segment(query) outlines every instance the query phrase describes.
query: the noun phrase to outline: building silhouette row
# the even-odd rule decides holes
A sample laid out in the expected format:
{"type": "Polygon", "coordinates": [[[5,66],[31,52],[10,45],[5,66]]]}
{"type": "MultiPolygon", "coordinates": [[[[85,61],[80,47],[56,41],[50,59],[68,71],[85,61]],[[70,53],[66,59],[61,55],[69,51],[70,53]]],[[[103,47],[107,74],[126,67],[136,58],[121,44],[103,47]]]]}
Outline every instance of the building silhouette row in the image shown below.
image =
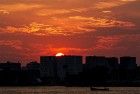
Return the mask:
{"type": "Polygon", "coordinates": [[[87,63],[83,64],[83,57],[81,56],[67,55],[69,56],[57,56],[59,57],[53,56],[41,56],[40,59],[40,63],[35,62],[31,62],[26,65],[25,67],[21,67],[21,63],[9,63],[11,62],[4,63],[0,63],[0,85],[72,85],[70,86],[76,85],[80,86],[97,85],[112,85],[116,86],[123,85],[140,85],[140,68],[136,63],[136,57],[124,56],[119,59],[115,57],[95,56],[86,56],[85,60],[86,62],[87,63]]]}

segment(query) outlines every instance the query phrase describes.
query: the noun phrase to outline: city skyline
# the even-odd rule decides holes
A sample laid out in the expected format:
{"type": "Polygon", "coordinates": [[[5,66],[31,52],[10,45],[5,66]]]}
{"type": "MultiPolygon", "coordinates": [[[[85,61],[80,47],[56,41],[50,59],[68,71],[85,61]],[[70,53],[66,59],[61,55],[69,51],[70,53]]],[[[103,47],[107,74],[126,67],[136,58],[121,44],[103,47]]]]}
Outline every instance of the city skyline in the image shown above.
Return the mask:
{"type": "Polygon", "coordinates": [[[4,63],[0,63],[0,76],[1,74],[0,82],[0,86],[18,86],[28,86],[28,85],[32,86],[36,85],[43,86],[41,85],[50,86],[60,86],[58,85],[65,86],[92,86],[90,85],[99,86],[139,86],[140,84],[140,66],[137,66],[136,61],[136,57],[127,56],[121,57],[119,59],[115,57],[95,56],[86,56],[86,62],[84,65],[82,62],[82,56],[66,56],[62,55],[64,56],[40,56],[40,63],[34,62],[36,61],[30,62],[25,66],[23,68],[20,63],[14,63],[10,62],[4,63]]]}
{"type": "MultiPolygon", "coordinates": [[[[28,64],[33,62],[38,63],[38,64],[42,62],[42,60],[40,59],[44,58],[44,59],[48,57],[52,58],[53,59],[59,59],[67,57],[80,57],[81,59],[81,64],[85,65],[86,63],[87,65],[88,59],[89,58],[99,58],[100,61],[100,59],[103,60],[102,64],[103,63],[105,59],[106,62],[112,62],[112,60],[114,60],[115,59],[117,64],[120,64],[121,62],[121,58],[127,58],[123,61],[124,63],[126,59],[127,60],[126,65],[128,63],[129,64],[131,62],[135,62],[136,64],[136,65],[140,66],[138,62],[137,63],[137,58],[133,56],[127,56],[129,55],[119,57],[111,56],[105,56],[101,55],[103,56],[95,55],[89,55],[85,56],[79,55],[66,55],[62,53],[58,53],[54,55],[45,55],[39,56],[39,61],[34,60],[28,61],[30,62],[23,63],[23,61],[17,61],[19,62],[11,61],[8,60],[4,62],[0,61],[0,65],[2,63],[17,63],[21,64],[22,67],[24,67],[28,65],[28,64]],[[108,61],[109,58],[110,61],[108,61]]],[[[54,63],[50,61],[52,60],[50,59],[51,60],[47,60],[49,61],[44,63],[46,63],[51,62],[49,63],[54,63]]],[[[91,63],[96,63],[92,61],[91,63]]],[[[65,59],[69,59],[71,58],[67,58],[65,59]]],[[[101,63],[99,62],[98,62],[99,64],[101,63]]],[[[115,62],[111,63],[113,64],[115,62]]],[[[75,62],[70,62],[73,63],[75,62]]]]}
{"type": "Polygon", "coordinates": [[[137,57],[137,63],[140,64],[140,11],[139,0],[89,0],[90,1],[82,0],[0,0],[0,62],[6,62],[7,60],[16,62],[21,61],[23,63],[27,63],[31,61],[39,61],[39,56],[48,55],[54,55],[57,53],[62,53],[66,55],[77,55],[86,56],[90,55],[105,56],[112,56],[116,57],[127,56],[132,56],[137,57]]]}

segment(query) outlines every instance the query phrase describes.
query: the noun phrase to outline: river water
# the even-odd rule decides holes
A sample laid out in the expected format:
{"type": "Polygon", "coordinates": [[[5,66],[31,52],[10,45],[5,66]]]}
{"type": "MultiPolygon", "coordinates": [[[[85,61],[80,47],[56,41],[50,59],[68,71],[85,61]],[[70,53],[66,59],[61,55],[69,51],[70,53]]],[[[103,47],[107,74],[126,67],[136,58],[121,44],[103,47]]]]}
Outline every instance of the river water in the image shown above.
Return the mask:
{"type": "Polygon", "coordinates": [[[0,94],[140,94],[140,87],[109,87],[110,90],[108,91],[91,91],[89,87],[68,87],[52,86],[53,87],[45,86],[40,87],[42,86],[38,87],[0,87],[0,94]]]}

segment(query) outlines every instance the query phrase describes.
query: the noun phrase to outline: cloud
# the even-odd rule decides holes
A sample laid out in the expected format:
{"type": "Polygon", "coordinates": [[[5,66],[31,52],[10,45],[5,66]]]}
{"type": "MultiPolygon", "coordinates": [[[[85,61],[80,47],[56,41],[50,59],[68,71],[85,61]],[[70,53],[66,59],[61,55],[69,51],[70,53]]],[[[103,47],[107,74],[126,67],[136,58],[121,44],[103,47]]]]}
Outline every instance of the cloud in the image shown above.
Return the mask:
{"type": "Polygon", "coordinates": [[[99,35],[98,40],[95,47],[96,50],[104,50],[111,49],[116,46],[119,41],[120,43],[120,39],[117,35],[117,37],[112,36],[114,37],[110,36],[105,37],[107,36],[100,36],[99,35]]]}
{"type": "MultiPolygon", "coordinates": [[[[113,49],[117,49],[122,51],[125,50],[123,51],[134,48],[137,49],[140,47],[139,39],[140,35],[140,34],[133,34],[131,35],[128,34],[124,35],[119,35],[105,36],[98,36],[95,48],[97,50],[110,50],[111,51],[113,49]]],[[[131,51],[130,52],[131,54],[131,51]]]]}
{"type": "Polygon", "coordinates": [[[66,14],[64,15],[68,14],[77,13],[81,13],[88,10],[89,9],[83,8],[76,8],[74,9],[43,9],[39,10],[36,14],[39,16],[52,16],[63,15],[66,14]]]}
{"type": "Polygon", "coordinates": [[[138,1],[136,0],[122,0],[121,1],[127,2],[134,1],[138,1]]]}
{"type": "Polygon", "coordinates": [[[21,42],[19,41],[12,41],[0,40],[0,46],[9,46],[14,48],[18,50],[21,50],[23,48],[21,46],[21,42]]]}
{"type": "Polygon", "coordinates": [[[133,2],[137,0],[108,0],[106,1],[99,1],[99,2],[95,4],[95,8],[100,9],[110,9],[116,7],[122,6],[130,2],[133,2]]]}
{"type": "Polygon", "coordinates": [[[71,11],[69,10],[63,9],[59,10],[53,9],[44,9],[39,11],[38,10],[37,15],[42,16],[49,16],[53,15],[62,14],[71,13],[71,11]]]}
{"type": "Polygon", "coordinates": [[[117,18],[118,16],[118,19],[123,20],[128,20],[134,23],[136,24],[134,25],[136,25],[139,30],[140,28],[139,27],[140,21],[139,23],[140,17],[140,13],[139,12],[140,6],[139,5],[140,1],[138,0],[134,2],[130,2],[122,6],[114,8],[111,9],[112,13],[116,15],[113,15],[117,18]]]}
{"type": "Polygon", "coordinates": [[[77,16],[73,16],[75,17],[70,17],[70,19],[73,19],[77,21],[77,20],[85,23],[84,26],[86,26],[86,24],[90,26],[92,26],[96,28],[101,27],[133,27],[136,25],[130,22],[127,22],[115,20],[106,19],[102,18],[87,17],[77,16]]]}
{"type": "Polygon", "coordinates": [[[111,13],[111,11],[107,10],[101,12],[105,13],[111,13]]]}
{"type": "Polygon", "coordinates": [[[117,1],[119,0],[115,0],[115,1],[104,2],[100,2],[96,4],[95,8],[100,9],[105,9],[114,7],[119,6],[123,3],[119,2],[117,1]]]}
{"type": "Polygon", "coordinates": [[[43,5],[35,4],[28,4],[20,3],[16,3],[14,4],[0,4],[0,9],[3,10],[4,10],[12,12],[21,11],[25,11],[37,8],[41,8],[42,6],[43,5]]]}
{"type": "Polygon", "coordinates": [[[50,24],[44,24],[33,22],[31,24],[27,25],[20,26],[18,27],[10,26],[6,26],[6,28],[1,28],[1,30],[6,31],[10,33],[19,32],[29,33],[39,35],[69,35],[85,33],[90,32],[95,32],[97,28],[107,28],[114,27],[127,28],[131,28],[135,27],[135,24],[131,23],[132,22],[113,20],[106,19],[100,18],[90,17],[74,16],[70,16],[72,17],[64,18],[52,18],[49,23],[50,24]]]}
{"type": "Polygon", "coordinates": [[[0,10],[0,14],[5,14],[6,15],[11,14],[6,10],[0,10]]]}

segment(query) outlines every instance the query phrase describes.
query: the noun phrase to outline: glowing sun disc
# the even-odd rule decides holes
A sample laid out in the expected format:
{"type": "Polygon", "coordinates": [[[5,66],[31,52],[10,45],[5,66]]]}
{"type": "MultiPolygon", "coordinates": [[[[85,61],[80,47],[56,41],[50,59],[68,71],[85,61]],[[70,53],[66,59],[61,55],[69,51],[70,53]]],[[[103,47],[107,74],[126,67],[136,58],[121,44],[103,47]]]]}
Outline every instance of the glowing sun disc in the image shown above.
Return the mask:
{"type": "Polygon", "coordinates": [[[58,53],[54,56],[60,57],[58,56],[64,56],[64,54],[62,53],[58,53]]]}

